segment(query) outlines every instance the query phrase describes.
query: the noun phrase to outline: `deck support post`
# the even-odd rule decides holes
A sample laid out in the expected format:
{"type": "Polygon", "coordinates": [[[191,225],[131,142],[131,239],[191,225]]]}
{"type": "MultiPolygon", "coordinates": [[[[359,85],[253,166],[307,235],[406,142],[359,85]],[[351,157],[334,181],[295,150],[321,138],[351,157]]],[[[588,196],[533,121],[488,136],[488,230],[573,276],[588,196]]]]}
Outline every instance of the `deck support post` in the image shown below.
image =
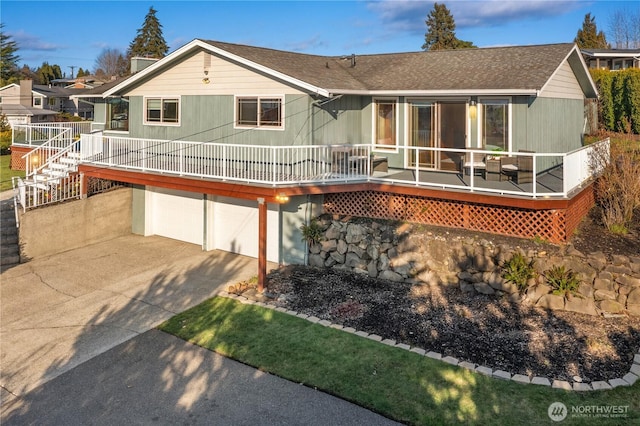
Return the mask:
{"type": "Polygon", "coordinates": [[[80,173],[79,175],[80,179],[80,198],[85,200],[88,196],[88,178],[84,173],[80,173]]]}
{"type": "Polygon", "coordinates": [[[258,251],[258,290],[261,294],[263,292],[266,284],[267,250],[267,204],[264,198],[258,198],[259,229],[258,236],[259,240],[258,251]]]}

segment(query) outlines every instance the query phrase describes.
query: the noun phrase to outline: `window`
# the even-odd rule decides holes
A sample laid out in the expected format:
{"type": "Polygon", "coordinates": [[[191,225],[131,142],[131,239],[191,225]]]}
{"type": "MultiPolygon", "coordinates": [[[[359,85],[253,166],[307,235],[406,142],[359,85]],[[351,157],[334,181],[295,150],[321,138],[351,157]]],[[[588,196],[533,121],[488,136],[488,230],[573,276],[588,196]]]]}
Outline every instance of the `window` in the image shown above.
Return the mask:
{"type": "Polygon", "coordinates": [[[33,99],[33,102],[34,106],[41,106],[42,104],[42,98],[38,97],[37,97],[33,99]]]}
{"type": "Polygon", "coordinates": [[[110,98],[107,102],[107,112],[108,116],[107,125],[108,130],[128,131],[128,124],[129,102],[127,96],[122,98],[110,98]]]}
{"type": "Polygon", "coordinates": [[[397,144],[396,133],[396,104],[395,100],[374,100],[375,128],[374,143],[377,149],[395,149],[397,144]]]}
{"type": "Polygon", "coordinates": [[[145,109],[146,111],[145,116],[147,124],[153,124],[157,123],[162,124],[175,124],[179,123],[179,98],[146,98],[145,103],[145,109]]]}
{"type": "Polygon", "coordinates": [[[282,99],[278,98],[243,97],[237,99],[236,125],[240,127],[261,127],[282,128],[282,99]]]}
{"type": "Polygon", "coordinates": [[[48,105],[51,106],[55,106],[56,104],[56,98],[49,98],[48,101],[48,105]]]}
{"type": "Polygon", "coordinates": [[[509,106],[508,100],[488,100],[486,99],[482,101],[482,119],[481,123],[482,127],[481,133],[482,137],[482,145],[486,150],[499,149],[509,151],[509,141],[510,137],[509,132],[510,127],[509,106]]]}

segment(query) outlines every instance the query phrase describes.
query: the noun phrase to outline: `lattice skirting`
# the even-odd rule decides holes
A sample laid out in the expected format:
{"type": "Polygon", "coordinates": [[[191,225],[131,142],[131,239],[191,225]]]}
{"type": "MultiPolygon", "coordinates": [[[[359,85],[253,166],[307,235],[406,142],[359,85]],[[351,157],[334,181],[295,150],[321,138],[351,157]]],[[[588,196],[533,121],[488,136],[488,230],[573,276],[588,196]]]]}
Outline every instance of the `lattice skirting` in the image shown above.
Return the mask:
{"type": "Polygon", "coordinates": [[[479,231],[524,238],[541,238],[553,243],[561,243],[566,241],[577,227],[580,221],[593,205],[594,199],[592,187],[588,187],[571,201],[568,208],[556,209],[536,210],[470,203],[431,198],[371,191],[325,194],[324,208],[327,213],[363,217],[398,220],[479,231]]]}
{"type": "Polygon", "coordinates": [[[12,170],[26,170],[26,166],[25,161],[22,157],[33,149],[29,148],[25,148],[12,146],[11,151],[11,161],[10,166],[12,170]]]}

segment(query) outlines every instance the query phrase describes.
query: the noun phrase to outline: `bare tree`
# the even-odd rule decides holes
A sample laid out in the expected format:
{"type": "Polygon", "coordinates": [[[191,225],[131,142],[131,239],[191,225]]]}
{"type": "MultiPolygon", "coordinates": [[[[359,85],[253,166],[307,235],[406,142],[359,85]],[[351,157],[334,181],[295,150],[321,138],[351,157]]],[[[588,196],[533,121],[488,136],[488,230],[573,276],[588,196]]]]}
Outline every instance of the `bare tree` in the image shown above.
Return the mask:
{"type": "Polygon", "coordinates": [[[126,75],[128,72],[128,65],[123,53],[116,49],[105,48],[96,59],[95,68],[95,75],[103,75],[109,77],[118,77],[126,75]]]}
{"type": "Polygon", "coordinates": [[[609,23],[609,40],[613,40],[613,47],[620,49],[633,49],[640,48],[640,8],[634,9],[626,8],[617,10],[611,15],[609,23]]]}

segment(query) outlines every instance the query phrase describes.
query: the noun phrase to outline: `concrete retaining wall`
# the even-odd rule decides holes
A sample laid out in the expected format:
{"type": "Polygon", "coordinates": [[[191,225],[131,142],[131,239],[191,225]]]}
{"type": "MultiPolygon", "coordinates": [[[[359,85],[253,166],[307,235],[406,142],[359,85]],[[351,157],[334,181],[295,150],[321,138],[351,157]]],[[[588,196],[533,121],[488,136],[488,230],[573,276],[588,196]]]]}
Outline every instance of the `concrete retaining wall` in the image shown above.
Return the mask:
{"type": "Polygon", "coordinates": [[[20,218],[19,237],[21,249],[21,261],[50,255],[62,252],[122,236],[131,234],[132,200],[132,188],[122,188],[80,200],[72,201],[40,208],[21,213],[20,218]]]}

